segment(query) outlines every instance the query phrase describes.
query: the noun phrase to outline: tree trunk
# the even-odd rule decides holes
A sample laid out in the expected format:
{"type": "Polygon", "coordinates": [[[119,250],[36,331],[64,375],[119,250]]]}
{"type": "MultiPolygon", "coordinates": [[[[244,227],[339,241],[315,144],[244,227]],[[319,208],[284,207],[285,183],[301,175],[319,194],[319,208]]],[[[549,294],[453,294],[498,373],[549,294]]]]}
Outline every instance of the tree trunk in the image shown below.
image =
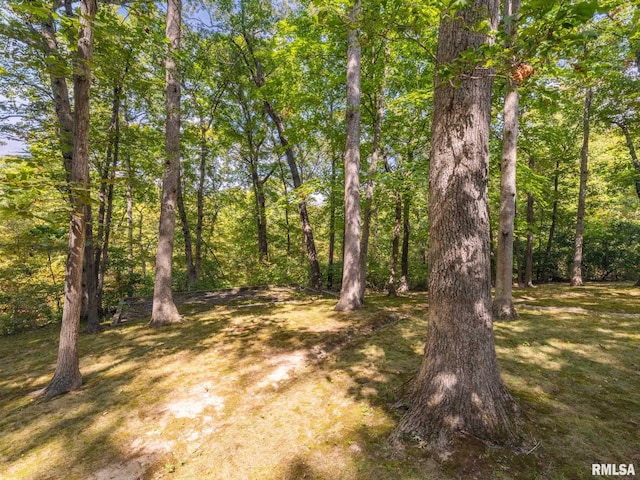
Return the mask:
{"type": "Polygon", "coordinates": [[[202,122],[201,126],[200,151],[200,159],[198,185],[197,198],[197,217],[196,228],[195,251],[195,263],[194,261],[196,283],[200,280],[202,273],[202,251],[203,235],[204,213],[204,187],[206,176],[206,170],[208,151],[206,139],[206,133],[208,129],[202,122]]]}
{"type": "Polygon", "coordinates": [[[181,12],[182,4],[181,0],[167,0],[166,35],[168,41],[168,52],[166,62],[166,108],[167,112],[165,132],[166,150],[166,159],[162,185],[161,209],[157,252],[152,313],[150,325],[156,327],[182,321],[173,299],[172,290],[172,261],[175,231],[176,207],[180,173],[180,83],[179,70],[177,64],[177,55],[180,47],[181,25],[181,12]]]}
{"type": "Polygon", "coordinates": [[[363,203],[363,219],[360,249],[360,296],[363,303],[366,285],[366,276],[369,241],[373,203],[373,197],[375,185],[375,176],[377,172],[377,167],[382,147],[381,136],[382,138],[382,126],[384,115],[385,85],[386,67],[385,65],[383,76],[379,90],[375,96],[375,115],[373,127],[372,152],[367,174],[367,179],[364,202],[363,203]]]}
{"type": "Polygon", "coordinates": [[[410,230],[410,209],[411,197],[408,192],[405,191],[403,195],[403,234],[401,258],[401,276],[398,289],[398,292],[403,293],[409,291],[408,271],[409,263],[408,265],[410,230]]]}
{"type": "Polygon", "coordinates": [[[345,190],[344,194],[345,210],[345,237],[343,245],[343,268],[342,283],[339,301],[335,307],[335,311],[350,311],[362,308],[363,303],[360,268],[360,237],[361,225],[359,183],[360,153],[360,102],[361,94],[360,89],[361,55],[358,30],[354,27],[359,20],[361,5],[360,0],[356,1],[349,14],[350,25],[348,35],[347,66],[346,146],[345,155],[345,190]]]}
{"type": "MultiPolygon", "coordinates": [[[[534,222],[534,198],[532,194],[528,192],[527,197],[527,240],[525,256],[525,265],[524,286],[527,288],[533,287],[533,248],[534,236],[533,232],[534,222]]],[[[534,158],[530,156],[529,163],[529,168],[533,170],[534,164],[534,158]]]]}
{"type": "Polygon", "coordinates": [[[576,227],[574,255],[571,282],[571,286],[583,286],[582,269],[583,245],[584,240],[583,236],[586,195],[586,189],[588,174],[589,133],[590,125],[590,114],[592,95],[592,90],[590,86],[586,91],[583,121],[583,144],[581,152],[580,177],[580,181],[576,227]]]}
{"type": "Polygon", "coordinates": [[[328,261],[327,284],[327,288],[330,289],[333,287],[334,267],[335,238],[336,230],[335,226],[336,222],[336,194],[335,190],[336,176],[336,160],[335,155],[332,155],[331,162],[331,170],[330,203],[329,234],[329,250],[328,261]]]}
{"type": "Polygon", "coordinates": [[[93,23],[97,9],[97,0],[81,0],[80,26],[78,36],[78,49],[74,72],[74,135],[70,190],[72,210],[69,238],[69,249],[66,268],[63,311],[58,356],[54,376],[44,392],[44,396],[50,398],[80,388],[82,379],[79,368],[78,339],[80,315],[82,299],[82,275],[86,221],[86,207],[88,203],[89,181],[89,104],[91,80],[90,64],[92,59],[94,34],[93,23]]]}
{"type": "MultiPolygon", "coordinates": [[[[409,408],[400,421],[393,437],[397,442],[403,435],[444,446],[457,435],[466,435],[494,444],[511,445],[516,438],[513,414],[515,405],[500,378],[495,350],[492,322],[489,247],[488,186],[489,129],[491,108],[492,70],[480,66],[458,74],[454,80],[436,78],[432,122],[429,185],[430,244],[429,249],[429,323],[423,361],[408,397],[409,408]]],[[[495,30],[499,11],[499,2],[495,0],[475,0],[467,9],[457,10],[454,19],[444,13],[440,24],[437,55],[438,66],[451,65],[463,52],[477,51],[490,40],[487,33],[474,27],[484,20],[489,20],[489,29],[495,30]]]]}
{"type": "Polygon", "coordinates": [[[388,296],[396,296],[397,294],[396,285],[395,287],[399,251],[400,237],[403,210],[402,207],[402,196],[400,192],[396,192],[395,211],[395,218],[392,245],[392,251],[390,269],[390,274],[388,282],[388,296]]]}
{"type": "Polygon", "coordinates": [[[191,232],[188,221],[186,209],[185,209],[182,185],[181,179],[178,179],[177,203],[184,239],[185,254],[186,276],[187,290],[191,290],[197,282],[196,270],[193,258],[193,250],[191,232]]]}
{"type": "MultiPolygon", "coordinates": [[[[503,144],[502,149],[500,206],[496,272],[495,285],[495,296],[492,306],[494,318],[498,320],[511,320],[518,317],[512,298],[513,272],[513,250],[516,192],[516,172],[518,121],[518,109],[519,97],[516,81],[510,76],[507,81],[504,108],[503,144]]],[[[516,18],[519,14],[520,0],[505,0],[505,17],[510,17],[510,21],[505,32],[513,39],[516,32],[516,18]]],[[[513,43],[509,39],[508,44],[513,43]]]]}
{"type": "Polygon", "coordinates": [[[264,181],[259,178],[257,167],[257,160],[253,160],[249,162],[251,169],[252,186],[253,186],[255,201],[255,216],[257,228],[259,259],[263,262],[268,260],[268,241],[267,234],[266,211],[266,201],[264,193],[264,181]]]}
{"type": "MultiPolygon", "coordinates": [[[[312,228],[309,218],[306,201],[297,191],[298,201],[298,209],[301,222],[304,240],[307,252],[307,257],[310,269],[310,283],[312,288],[318,289],[322,289],[322,280],[312,228]]],[[[298,190],[302,186],[302,182],[293,150],[290,145],[285,130],[283,121],[268,101],[264,101],[265,108],[270,117],[275,124],[278,132],[280,143],[285,150],[285,154],[292,177],[294,189],[298,190]]]]}
{"type": "Polygon", "coordinates": [[[88,203],[85,207],[86,222],[85,231],[85,242],[83,266],[83,308],[87,323],[85,331],[88,333],[97,333],[101,331],[98,298],[97,271],[96,257],[99,257],[100,248],[96,245],[93,233],[93,218],[91,205],[88,203]]]}
{"type": "Polygon", "coordinates": [[[550,265],[550,256],[555,230],[557,217],[558,201],[559,179],[559,159],[557,158],[555,163],[554,182],[554,192],[551,217],[551,224],[549,229],[549,233],[545,250],[544,263],[544,269],[545,281],[549,279],[550,265]]]}
{"type": "Polygon", "coordinates": [[[522,253],[521,242],[519,236],[514,239],[515,254],[514,258],[515,258],[516,265],[517,283],[519,287],[525,287],[524,280],[524,257],[522,253]]]}

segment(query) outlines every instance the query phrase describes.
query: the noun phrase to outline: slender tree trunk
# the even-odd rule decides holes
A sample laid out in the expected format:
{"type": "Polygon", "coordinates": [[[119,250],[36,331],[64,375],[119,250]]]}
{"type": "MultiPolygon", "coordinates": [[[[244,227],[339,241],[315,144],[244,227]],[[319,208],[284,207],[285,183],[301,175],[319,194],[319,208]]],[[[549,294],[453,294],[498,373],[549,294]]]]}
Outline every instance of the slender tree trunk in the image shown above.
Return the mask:
{"type": "Polygon", "coordinates": [[[525,270],[524,261],[524,257],[522,253],[521,241],[519,237],[514,238],[515,255],[514,258],[515,258],[516,268],[517,282],[518,286],[522,288],[525,286],[524,279],[524,268],[525,270]]]}
{"type": "Polygon", "coordinates": [[[258,242],[258,249],[260,261],[268,261],[268,243],[267,234],[266,211],[266,201],[264,193],[264,181],[259,178],[257,168],[257,160],[253,160],[247,163],[249,163],[251,167],[252,187],[253,186],[255,201],[255,216],[257,228],[258,242]]]}
{"type": "Polygon", "coordinates": [[[361,0],[356,0],[349,15],[350,25],[348,35],[347,68],[346,144],[345,159],[345,191],[344,195],[345,209],[345,237],[343,247],[344,256],[342,282],[340,297],[335,309],[337,311],[348,311],[362,308],[363,303],[360,268],[360,243],[361,221],[359,186],[360,150],[360,97],[361,51],[358,31],[355,26],[359,20],[361,5],[361,0]]]}
{"type": "Polygon", "coordinates": [[[207,129],[203,122],[201,126],[200,151],[200,159],[198,185],[197,198],[197,219],[196,228],[195,251],[195,263],[194,261],[196,283],[200,280],[202,273],[202,251],[204,215],[204,187],[206,176],[206,169],[208,154],[206,135],[207,129]]]}
{"type": "Polygon", "coordinates": [[[97,278],[96,252],[100,253],[100,248],[95,243],[95,238],[93,234],[93,218],[91,205],[87,204],[85,208],[86,216],[84,257],[83,264],[83,303],[87,309],[85,311],[87,323],[85,331],[88,333],[97,333],[101,331],[100,320],[98,297],[97,278]]]}
{"type": "Polygon", "coordinates": [[[409,264],[408,260],[409,254],[410,226],[410,211],[411,197],[408,192],[405,191],[403,195],[403,234],[401,260],[401,275],[398,292],[403,293],[409,291],[409,281],[408,276],[409,264]]]}
{"type": "Polygon", "coordinates": [[[50,398],[79,388],[83,384],[79,368],[78,338],[80,315],[82,300],[82,274],[85,238],[87,197],[89,190],[89,104],[91,80],[90,66],[92,58],[94,34],[93,23],[97,10],[97,0],[81,0],[80,28],[78,35],[78,48],[74,79],[74,135],[70,191],[72,210],[69,239],[69,250],[65,278],[64,301],[58,356],[54,376],[44,392],[45,397],[50,398]]]}
{"type": "MultiPolygon", "coordinates": [[[[501,380],[496,357],[492,324],[489,247],[488,186],[489,130],[491,108],[492,70],[480,66],[459,74],[454,80],[436,78],[433,107],[429,183],[429,209],[430,231],[429,262],[429,323],[423,361],[408,397],[409,408],[400,421],[393,437],[397,442],[401,437],[416,438],[444,446],[457,435],[466,435],[494,444],[511,445],[515,440],[514,403],[501,380]]],[[[454,19],[444,13],[439,29],[437,59],[438,66],[451,65],[463,52],[477,51],[491,39],[475,26],[488,19],[490,29],[496,29],[500,3],[496,0],[474,0],[467,8],[456,11],[454,19]]]]}
{"type": "Polygon", "coordinates": [[[556,226],[558,203],[559,177],[559,159],[557,158],[555,163],[554,182],[554,193],[551,217],[551,224],[549,229],[549,233],[545,250],[544,263],[544,269],[545,281],[549,279],[551,250],[556,226]]]}
{"type": "Polygon", "coordinates": [[[392,251],[390,269],[390,273],[387,290],[389,296],[397,296],[396,284],[395,286],[399,252],[400,236],[403,209],[402,208],[402,194],[398,191],[395,196],[395,218],[392,243],[392,251]]]}
{"type": "Polygon", "coordinates": [[[133,206],[133,193],[132,176],[133,174],[131,166],[131,160],[129,152],[125,156],[125,167],[127,171],[126,198],[127,233],[127,259],[128,263],[127,268],[127,272],[130,279],[132,277],[134,270],[133,236],[134,227],[133,206]]]}
{"type": "Polygon", "coordinates": [[[173,299],[172,288],[172,269],[177,197],[180,178],[180,84],[179,69],[177,65],[177,54],[180,48],[181,26],[181,12],[182,4],[181,0],[168,0],[167,5],[166,28],[166,36],[169,43],[166,64],[166,108],[167,112],[165,137],[166,145],[166,159],[163,179],[160,220],[155,275],[152,315],[150,325],[156,327],[182,321],[173,299]]]}
{"type": "MultiPolygon", "coordinates": [[[[532,194],[528,192],[527,197],[527,240],[525,258],[525,265],[524,286],[528,288],[533,287],[533,248],[534,236],[533,232],[534,224],[534,198],[532,194]]],[[[530,170],[534,168],[534,158],[530,156],[529,163],[530,170]]]]}
{"type": "Polygon", "coordinates": [[[187,290],[191,290],[197,282],[196,268],[193,259],[193,250],[191,232],[188,221],[186,209],[185,208],[181,178],[178,181],[177,202],[178,210],[181,222],[182,230],[184,238],[185,256],[187,290]]]}
{"type": "Polygon", "coordinates": [[[583,121],[583,144],[581,152],[580,177],[580,181],[576,227],[574,255],[571,282],[571,286],[583,286],[582,268],[583,248],[584,239],[583,235],[586,198],[586,189],[588,174],[589,137],[590,121],[590,114],[592,95],[592,88],[590,87],[586,91],[583,121]]]}
{"type": "MultiPolygon", "coordinates": [[[[513,272],[513,248],[516,194],[516,172],[518,121],[518,107],[519,99],[516,81],[510,76],[506,84],[501,172],[501,197],[499,221],[497,256],[497,267],[495,283],[495,296],[492,307],[495,320],[510,320],[518,317],[512,298],[513,272]]],[[[507,33],[511,38],[515,38],[516,28],[516,18],[519,14],[520,0],[506,0],[504,15],[511,19],[506,29],[507,33]]]]}
{"type": "Polygon", "coordinates": [[[371,158],[368,169],[365,196],[363,204],[363,219],[360,249],[360,296],[363,303],[366,286],[366,276],[369,241],[371,225],[371,219],[373,204],[373,199],[375,184],[375,176],[377,172],[379,158],[382,150],[382,126],[384,115],[385,86],[386,66],[385,66],[382,80],[380,84],[380,88],[375,97],[375,115],[373,129],[372,149],[371,158]]]}
{"type": "Polygon", "coordinates": [[[332,155],[331,164],[331,170],[330,203],[329,234],[329,250],[328,261],[327,284],[327,288],[330,289],[333,287],[334,270],[334,262],[335,242],[336,230],[335,226],[336,222],[336,194],[335,190],[336,178],[336,160],[335,155],[332,155]]]}
{"type": "MultiPolygon", "coordinates": [[[[298,209],[301,222],[304,240],[307,252],[307,257],[310,269],[310,283],[312,287],[318,289],[322,288],[322,280],[312,228],[309,218],[306,201],[297,191],[298,201],[298,209]]],[[[270,117],[275,124],[278,132],[280,143],[285,150],[285,154],[292,177],[294,189],[298,190],[302,186],[302,182],[293,150],[286,135],[284,124],[281,118],[268,101],[264,101],[265,108],[270,117]]]]}

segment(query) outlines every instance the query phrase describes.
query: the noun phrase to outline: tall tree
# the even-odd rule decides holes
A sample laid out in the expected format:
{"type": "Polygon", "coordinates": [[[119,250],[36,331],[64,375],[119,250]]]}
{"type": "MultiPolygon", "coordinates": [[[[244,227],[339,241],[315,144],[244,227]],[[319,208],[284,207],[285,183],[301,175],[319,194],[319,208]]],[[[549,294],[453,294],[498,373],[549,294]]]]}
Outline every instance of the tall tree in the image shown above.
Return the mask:
{"type": "Polygon", "coordinates": [[[489,246],[488,185],[489,128],[491,107],[492,72],[480,58],[473,65],[460,60],[465,53],[480,50],[491,41],[487,31],[496,29],[499,10],[498,0],[473,0],[463,10],[443,12],[440,24],[437,54],[438,71],[435,82],[429,180],[429,218],[430,222],[429,269],[429,325],[423,360],[408,397],[409,408],[398,424],[394,437],[397,441],[403,435],[445,445],[454,436],[464,434],[496,444],[509,444],[516,438],[513,417],[514,403],[501,380],[497,362],[492,325],[489,246]]]}
{"type": "Polygon", "coordinates": [[[180,81],[178,61],[181,33],[181,18],[182,0],[168,0],[167,4],[166,25],[166,37],[168,41],[168,51],[166,61],[166,124],[165,128],[166,158],[162,186],[161,212],[159,229],[152,313],[150,325],[154,327],[183,321],[173,300],[171,283],[172,279],[172,262],[176,215],[177,199],[180,177],[180,81]]]}
{"type": "Polygon", "coordinates": [[[82,0],[80,6],[77,59],[74,70],[74,137],[70,180],[72,208],[69,236],[69,246],[65,279],[63,312],[56,370],[51,381],[44,391],[44,396],[50,398],[79,388],[82,384],[82,377],[79,370],[78,335],[82,297],[82,272],[85,242],[86,216],[86,208],[88,203],[89,181],[89,103],[91,80],[91,65],[94,37],[93,23],[97,10],[97,0],[82,0]]]}
{"type": "MultiPolygon", "coordinates": [[[[517,318],[512,296],[513,274],[513,251],[516,193],[516,172],[518,121],[518,87],[516,79],[511,74],[507,80],[505,89],[503,137],[501,171],[499,224],[495,294],[492,307],[494,318],[506,320],[517,318]]],[[[520,8],[520,0],[505,0],[504,9],[505,30],[508,37],[508,47],[513,46],[516,29],[516,24],[520,8]]]]}
{"type": "Polygon", "coordinates": [[[347,70],[346,143],[344,166],[345,184],[344,200],[345,206],[345,225],[343,249],[343,271],[341,293],[335,310],[340,311],[356,310],[362,308],[364,300],[361,294],[363,290],[361,285],[362,279],[360,272],[360,237],[361,225],[359,181],[360,155],[360,108],[361,92],[360,88],[361,58],[361,51],[358,27],[361,5],[360,0],[356,0],[350,11],[349,22],[347,58],[347,70]]]}
{"type": "Polygon", "coordinates": [[[572,274],[570,284],[573,286],[583,286],[582,266],[584,239],[584,221],[586,201],[586,190],[588,175],[589,140],[590,130],[590,119],[592,95],[592,88],[588,87],[585,95],[585,99],[583,117],[583,143],[581,151],[580,174],[578,204],[576,223],[572,274]]]}

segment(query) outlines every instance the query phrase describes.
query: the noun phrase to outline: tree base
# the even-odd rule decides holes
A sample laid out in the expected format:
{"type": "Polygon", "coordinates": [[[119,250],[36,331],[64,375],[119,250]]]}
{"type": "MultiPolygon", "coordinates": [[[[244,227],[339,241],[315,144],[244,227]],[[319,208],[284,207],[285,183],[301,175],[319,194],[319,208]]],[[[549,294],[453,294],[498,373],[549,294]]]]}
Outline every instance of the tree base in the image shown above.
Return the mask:
{"type": "Polygon", "coordinates": [[[363,308],[363,303],[361,299],[355,298],[346,298],[341,296],[339,300],[337,305],[334,307],[334,311],[342,312],[346,312],[358,310],[363,308]]]}
{"type": "Polygon", "coordinates": [[[494,320],[499,321],[508,321],[517,319],[519,316],[516,310],[511,298],[495,298],[492,304],[492,311],[494,320]]]}
{"type": "Polygon", "coordinates": [[[82,385],[82,377],[79,371],[72,374],[59,375],[56,373],[49,384],[44,390],[42,394],[43,398],[49,399],[79,389],[82,385]]]}
{"type": "Polygon", "coordinates": [[[148,325],[155,328],[162,326],[176,324],[184,322],[183,318],[178,311],[173,300],[160,302],[154,302],[152,310],[152,318],[148,325]]]}

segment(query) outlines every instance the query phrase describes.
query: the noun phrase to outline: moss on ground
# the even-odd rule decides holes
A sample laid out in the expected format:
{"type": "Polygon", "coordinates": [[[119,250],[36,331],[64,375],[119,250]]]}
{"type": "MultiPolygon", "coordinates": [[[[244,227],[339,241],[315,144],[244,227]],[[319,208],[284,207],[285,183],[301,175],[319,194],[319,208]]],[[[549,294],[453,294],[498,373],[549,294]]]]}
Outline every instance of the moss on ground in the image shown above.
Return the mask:
{"type": "MultiPolygon", "coordinates": [[[[387,439],[401,413],[393,408],[404,386],[419,365],[426,331],[427,295],[422,293],[394,299],[372,294],[365,310],[349,314],[332,312],[336,299],[275,290],[282,302],[250,306],[251,298],[244,296],[241,303],[211,304],[190,295],[182,310],[188,321],[180,325],[156,330],[146,327],[146,318],[132,318],[117,328],[109,328],[100,335],[81,335],[81,368],[86,383],[79,391],[45,402],[32,394],[45,386],[54,369],[58,331],[51,327],[0,339],[3,361],[0,366],[0,479],[193,479],[459,479],[571,479],[591,477],[591,463],[633,463],[639,471],[638,430],[640,426],[640,334],[640,289],[621,284],[595,284],[580,289],[557,285],[515,290],[520,319],[495,325],[496,343],[503,379],[521,407],[525,431],[531,440],[531,452],[517,454],[465,439],[452,446],[453,454],[443,457],[415,443],[399,458],[388,448],[387,439]]],[[[259,303],[269,300],[268,292],[261,289],[259,303]]]]}

